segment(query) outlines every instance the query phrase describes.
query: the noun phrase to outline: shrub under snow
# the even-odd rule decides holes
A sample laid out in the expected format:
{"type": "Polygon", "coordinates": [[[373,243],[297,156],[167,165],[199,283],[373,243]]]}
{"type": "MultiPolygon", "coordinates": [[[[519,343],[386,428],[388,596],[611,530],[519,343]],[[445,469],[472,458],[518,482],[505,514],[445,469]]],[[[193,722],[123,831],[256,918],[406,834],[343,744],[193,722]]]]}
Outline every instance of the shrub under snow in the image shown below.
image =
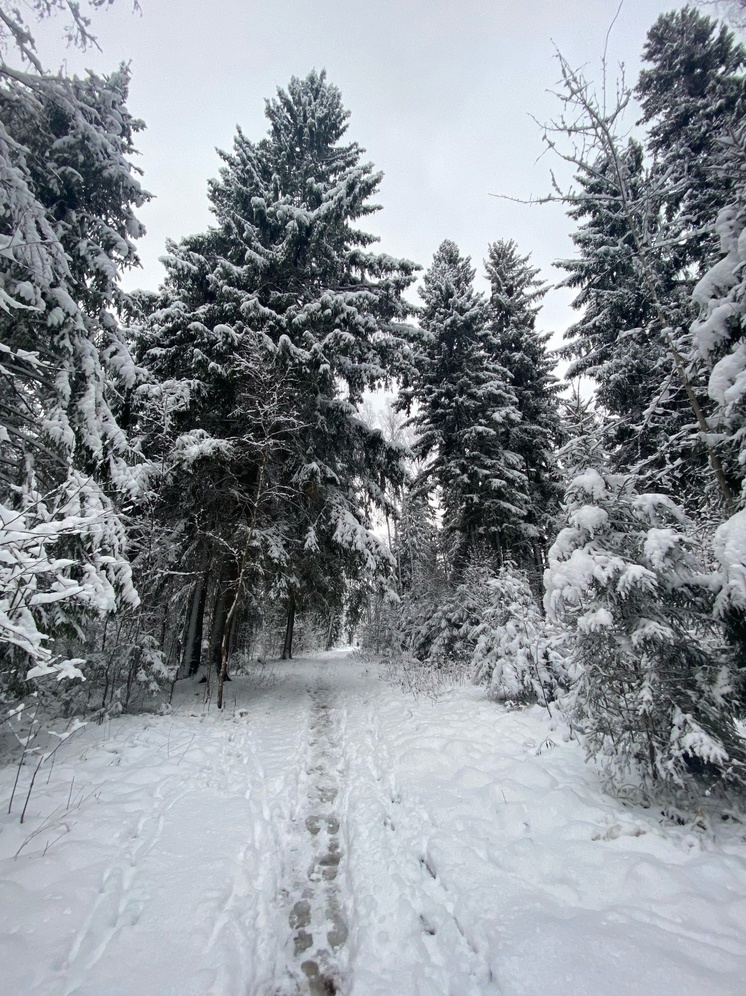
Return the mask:
{"type": "Polygon", "coordinates": [[[476,644],[472,653],[475,681],[483,680],[488,682],[490,696],[496,700],[514,703],[537,700],[545,703],[557,685],[547,664],[544,620],[524,574],[507,565],[485,583],[490,597],[481,620],[472,630],[472,637],[476,637],[476,644]]]}
{"type": "Polygon", "coordinates": [[[603,475],[591,468],[578,475],[567,490],[566,523],[550,551],[545,580],[545,605],[548,615],[571,629],[580,673],[572,695],[572,717],[584,733],[587,749],[596,759],[612,785],[619,787],[627,778],[640,779],[644,791],[654,784],[682,787],[694,772],[709,782],[743,780],[744,744],[735,727],[736,679],[731,654],[713,617],[713,594],[687,519],[670,498],[656,494],[636,494],[631,477],[603,475]]]}

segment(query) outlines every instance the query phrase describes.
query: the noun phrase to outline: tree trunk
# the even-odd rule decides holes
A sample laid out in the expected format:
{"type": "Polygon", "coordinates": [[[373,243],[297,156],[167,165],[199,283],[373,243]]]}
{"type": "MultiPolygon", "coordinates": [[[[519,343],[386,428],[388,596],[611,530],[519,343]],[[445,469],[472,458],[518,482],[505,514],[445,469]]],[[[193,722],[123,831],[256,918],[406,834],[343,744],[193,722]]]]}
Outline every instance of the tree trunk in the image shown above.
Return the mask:
{"type": "Polygon", "coordinates": [[[221,649],[223,640],[227,616],[232,603],[231,596],[225,584],[217,594],[211,630],[209,653],[209,663],[210,669],[215,668],[216,673],[220,673],[222,661],[221,649]]]}
{"type": "Polygon", "coordinates": [[[287,621],[284,644],[282,654],[282,660],[292,659],[292,646],[294,625],[295,613],[295,603],[294,596],[291,595],[288,603],[287,616],[287,621]]]}
{"type": "Polygon", "coordinates": [[[232,594],[226,591],[224,600],[225,610],[221,625],[219,651],[219,659],[217,667],[218,683],[217,705],[219,710],[223,708],[224,698],[224,682],[231,680],[228,671],[228,661],[230,650],[230,644],[236,618],[236,609],[240,595],[240,578],[232,594]]]}
{"type": "Polygon", "coordinates": [[[228,634],[228,650],[229,656],[235,652],[239,631],[240,623],[239,612],[234,612],[231,619],[228,634]]]}
{"type": "Polygon", "coordinates": [[[201,661],[201,648],[203,636],[203,626],[209,575],[208,571],[202,576],[198,578],[192,595],[186,641],[182,661],[181,671],[188,676],[194,676],[199,669],[201,661]]]}
{"type": "Polygon", "coordinates": [[[401,538],[398,518],[394,519],[394,536],[396,555],[396,574],[398,587],[397,592],[400,596],[403,592],[401,553],[401,547],[402,543],[401,538]]]}
{"type": "Polygon", "coordinates": [[[326,651],[330,651],[333,648],[334,642],[335,618],[333,614],[330,614],[329,622],[327,631],[326,648],[325,646],[326,651]]]}
{"type": "Polygon", "coordinates": [[[223,709],[223,698],[224,682],[230,679],[228,672],[228,659],[232,641],[236,638],[234,626],[241,601],[241,595],[250,558],[251,544],[256,527],[260,499],[263,494],[265,472],[269,449],[264,447],[257,484],[249,534],[239,561],[229,564],[230,580],[236,583],[224,586],[224,613],[219,633],[218,656],[219,661],[217,674],[218,680],[218,693],[217,704],[219,709],[223,709]]]}

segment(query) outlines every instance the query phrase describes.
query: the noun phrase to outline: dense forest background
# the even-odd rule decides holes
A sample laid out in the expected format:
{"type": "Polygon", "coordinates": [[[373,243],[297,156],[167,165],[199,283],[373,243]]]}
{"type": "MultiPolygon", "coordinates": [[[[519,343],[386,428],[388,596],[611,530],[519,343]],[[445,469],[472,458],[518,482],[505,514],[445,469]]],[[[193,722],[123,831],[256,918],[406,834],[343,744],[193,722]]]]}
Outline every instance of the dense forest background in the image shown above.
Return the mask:
{"type": "MultiPolygon", "coordinates": [[[[571,165],[574,182],[551,189],[574,223],[575,256],[560,263],[578,315],[554,353],[539,317],[546,281],[509,232],[484,248],[488,294],[475,290],[475,266],[446,238],[427,268],[380,252],[365,228],[382,176],[345,135],[349,111],[324,71],[293,79],[266,102],[267,133],[251,139],[239,130],[208,190],[214,224],[167,247],[167,277],[159,292],[123,292],[121,274],[137,264],[138,210],[148,198],[132,158],[140,123],[127,111],[128,69],[82,78],[46,73],[18,11],[1,0],[0,41],[16,58],[0,65],[0,382],[0,675],[6,727],[22,738],[41,712],[102,716],[139,708],[166,708],[174,681],[205,677],[206,695],[223,705],[224,683],[252,658],[282,657],[345,640],[391,658],[407,682],[469,676],[510,707],[533,701],[567,716],[611,786],[648,795],[726,790],[744,786],[746,677],[746,124],[746,53],[733,28],[690,6],[662,16],[650,27],[639,78],[610,104],[561,56],[558,113],[542,132],[550,152],[571,165]],[[363,397],[384,387],[397,393],[394,405],[373,411],[363,397]],[[406,295],[421,275],[418,307],[406,295]],[[559,359],[567,366],[566,385],[555,374],[559,359]],[[643,115],[630,131],[630,104],[643,115]]],[[[91,26],[76,3],[33,0],[39,17],[67,8],[74,41],[91,44],[91,26]]]]}

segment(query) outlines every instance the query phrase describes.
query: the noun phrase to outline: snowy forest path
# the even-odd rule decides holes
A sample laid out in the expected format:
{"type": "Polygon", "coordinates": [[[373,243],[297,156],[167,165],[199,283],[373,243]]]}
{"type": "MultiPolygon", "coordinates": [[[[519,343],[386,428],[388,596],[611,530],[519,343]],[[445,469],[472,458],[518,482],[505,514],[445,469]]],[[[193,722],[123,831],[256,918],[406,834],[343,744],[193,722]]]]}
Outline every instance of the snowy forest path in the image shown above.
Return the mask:
{"type": "MultiPolygon", "coordinates": [[[[88,726],[58,750],[53,770],[40,769],[22,826],[16,813],[0,819],[0,952],[4,993],[67,996],[531,996],[537,993],[685,996],[741,996],[746,969],[746,842],[737,823],[719,828],[717,840],[692,827],[666,825],[657,811],[626,806],[604,794],[577,744],[549,727],[545,709],[509,712],[489,702],[479,687],[454,687],[435,700],[417,699],[386,682],[378,663],[341,651],[251,668],[228,685],[225,710],[205,707],[203,686],[180,684],[169,716],[124,716],[104,726],[88,726]]],[[[0,797],[10,795],[16,770],[0,767],[0,797]]],[[[19,792],[24,793],[32,771],[22,768],[19,792]]]]}
{"type": "Polygon", "coordinates": [[[340,819],[336,803],[339,794],[341,771],[339,749],[341,732],[340,713],[329,677],[322,669],[308,690],[311,701],[305,788],[306,811],[302,819],[296,821],[296,841],[288,850],[287,888],[288,922],[293,935],[293,955],[305,978],[300,978],[300,989],[309,991],[312,996],[338,992],[345,984],[345,961],[343,948],[348,937],[348,921],[339,881],[342,852],[340,841],[340,819]]]}

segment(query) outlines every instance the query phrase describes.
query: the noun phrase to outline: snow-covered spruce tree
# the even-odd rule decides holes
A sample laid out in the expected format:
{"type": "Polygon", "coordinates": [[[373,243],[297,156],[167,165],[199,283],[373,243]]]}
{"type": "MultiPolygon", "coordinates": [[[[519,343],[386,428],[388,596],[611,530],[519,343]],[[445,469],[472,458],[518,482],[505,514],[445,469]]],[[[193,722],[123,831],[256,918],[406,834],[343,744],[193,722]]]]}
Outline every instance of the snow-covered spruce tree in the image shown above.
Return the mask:
{"type": "Polygon", "coordinates": [[[574,478],[566,495],[566,524],[551,549],[545,578],[547,615],[570,628],[580,673],[572,695],[571,716],[583,734],[589,754],[594,757],[611,786],[621,791],[630,783],[652,797],[663,789],[691,789],[694,777],[703,786],[744,782],[746,751],[735,726],[738,685],[732,655],[712,617],[712,594],[690,522],[671,499],[659,494],[636,494],[632,477],[604,475],[591,468],[574,478]]]}
{"type": "Polygon", "coordinates": [[[595,405],[595,398],[591,395],[583,396],[579,380],[572,383],[570,395],[559,399],[559,410],[562,423],[562,435],[563,441],[556,454],[557,463],[565,481],[571,480],[578,472],[590,468],[600,469],[609,466],[608,456],[604,444],[604,424],[595,405]]]}
{"type": "Polygon", "coordinates": [[[535,328],[539,302],[546,292],[544,285],[537,279],[539,270],[530,265],[528,256],[521,256],[514,241],[498,241],[489,246],[486,268],[491,287],[488,309],[491,347],[494,360],[510,374],[510,382],[520,420],[509,426],[509,449],[521,459],[526,479],[529,501],[522,519],[514,523],[515,541],[511,544],[510,559],[536,577],[540,588],[548,537],[548,526],[558,511],[561,494],[554,453],[561,437],[557,397],[560,386],[552,371],[553,364],[545,346],[550,335],[541,333],[535,328]]]}
{"type": "Polygon", "coordinates": [[[715,227],[720,240],[720,257],[704,275],[694,289],[693,299],[700,312],[691,327],[693,361],[703,364],[708,375],[708,393],[715,407],[711,421],[726,472],[741,506],[746,500],[744,489],[746,482],[746,432],[743,427],[746,416],[746,348],[745,335],[746,297],[746,149],[746,128],[741,126],[726,144],[727,161],[724,167],[737,185],[732,202],[719,212],[715,227]]]}
{"type": "Polygon", "coordinates": [[[561,60],[564,87],[562,115],[547,128],[547,142],[576,168],[577,187],[561,194],[572,215],[583,222],[576,236],[580,258],[561,264],[571,273],[566,282],[580,291],[575,303],[584,309],[583,318],[567,332],[571,341],[564,353],[575,360],[569,375],[588,373],[599,382],[599,401],[615,416],[612,455],[616,467],[655,474],[660,488],[682,495],[691,509],[702,505],[704,489],[710,485],[709,504],[732,503],[731,489],[709,437],[708,401],[703,380],[687,363],[691,275],[678,269],[672,255],[665,252],[671,220],[665,212],[675,193],[665,172],[646,168],[642,148],[634,142],[623,143],[618,137],[621,119],[631,95],[623,91],[617,104],[609,111],[594,94],[588,82],[561,60]],[[575,147],[559,149],[559,134],[569,135],[575,147]]]}
{"type": "MultiPolygon", "coordinates": [[[[49,638],[64,634],[81,644],[89,616],[113,611],[118,600],[133,606],[137,601],[126,556],[119,497],[131,498],[140,489],[126,436],[115,414],[117,392],[132,388],[137,374],[116,316],[126,299],[117,284],[122,270],[137,263],[133,240],[143,231],[133,212],[146,198],[130,160],[135,132],[142,126],[126,111],[128,72],[124,67],[106,79],[90,74],[83,80],[44,73],[33,51],[33,38],[15,11],[2,4],[4,40],[14,42],[32,66],[21,70],[0,62],[0,159],[2,163],[2,230],[0,234],[0,378],[3,384],[0,408],[0,544],[4,573],[0,606],[3,681],[18,681],[27,676],[61,668],[49,638]]],[[[91,40],[76,4],[77,41],[91,40]]],[[[42,15],[58,4],[39,2],[33,8],[42,15]]]]}
{"type": "Polygon", "coordinates": [[[418,404],[412,422],[418,432],[414,451],[424,462],[415,482],[415,495],[436,493],[443,509],[443,530],[416,552],[409,587],[405,587],[401,615],[404,647],[415,659],[446,672],[451,667],[479,674],[479,681],[495,678],[494,695],[516,701],[533,696],[537,686],[528,672],[528,645],[540,661],[540,613],[521,572],[510,562],[514,557],[535,575],[542,567],[544,534],[552,503],[556,498],[551,452],[560,422],[553,407],[555,389],[543,349],[543,339],[535,330],[536,300],[542,295],[533,270],[510,242],[492,245],[487,269],[494,288],[490,304],[473,289],[473,269],[452,242],[444,242],[425,278],[419,335],[413,346],[416,369],[407,373],[401,404],[418,404]],[[520,590],[527,602],[516,596],[506,607],[504,595],[520,590]],[[500,649],[512,656],[512,663],[495,658],[500,649]]]}
{"type": "Polygon", "coordinates": [[[734,198],[735,178],[723,167],[727,152],[721,140],[741,122],[746,111],[746,51],[730,30],[690,6],[661,15],[649,30],[643,53],[643,67],[634,93],[643,108],[642,124],[647,125],[646,150],[652,158],[652,180],[665,188],[663,206],[665,240],[657,249],[667,266],[687,290],[718,255],[718,239],[712,224],[719,211],[734,198]]]}
{"type": "MultiPolygon", "coordinates": [[[[324,615],[330,625],[342,615],[348,589],[363,577],[386,596],[387,588],[395,588],[394,559],[386,544],[374,530],[375,510],[393,513],[393,502],[387,491],[387,483],[399,484],[402,479],[401,451],[387,443],[380,432],[367,427],[353,406],[329,410],[319,427],[319,438],[307,440],[306,453],[314,463],[302,465],[293,480],[293,486],[301,485],[301,497],[290,545],[290,568],[285,576],[289,600],[289,626],[295,609],[324,615]],[[317,467],[324,467],[327,476],[318,472],[317,467]]],[[[293,646],[287,641],[283,652],[290,657],[293,646]]],[[[303,456],[299,452],[297,458],[299,465],[303,456]]]]}
{"type": "Polygon", "coordinates": [[[509,563],[503,565],[497,573],[482,579],[485,592],[482,610],[469,635],[474,644],[471,655],[474,682],[488,685],[488,693],[494,700],[514,704],[536,701],[545,706],[554,697],[558,684],[549,653],[546,623],[526,574],[509,563]]]}
{"type": "MultiPolygon", "coordinates": [[[[295,410],[295,381],[278,364],[277,349],[265,335],[245,330],[233,350],[217,351],[221,340],[232,332],[226,325],[214,329],[212,360],[206,359],[200,376],[152,380],[138,392],[150,419],[140,416],[145,450],[159,458],[158,502],[153,507],[153,524],[141,519],[143,561],[136,561],[154,601],[167,612],[169,636],[184,674],[196,673],[202,662],[225,680],[224,664],[243,636],[251,635],[255,623],[266,615],[261,606],[279,569],[287,565],[287,523],[294,497],[283,466],[293,453],[292,437],[300,425],[295,410]]],[[[187,364],[196,357],[185,350],[179,358],[187,364]]],[[[154,354],[145,359],[155,363],[154,354]]]]}
{"type": "Polygon", "coordinates": [[[529,500],[525,468],[519,455],[509,447],[510,429],[520,418],[509,372],[495,360],[488,324],[486,300],[473,289],[474,271],[468,258],[463,258],[454,242],[445,240],[439,248],[419,290],[424,302],[420,315],[420,330],[412,343],[413,365],[405,374],[400,397],[402,407],[417,406],[412,421],[418,435],[413,451],[423,462],[416,486],[423,494],[437,489],[443,510],[443,527],[458,541],[455,556],[456,573],[463,569],[470,558],[486,550],[499,562],[523,536],[520,526],[526,519],[529,500]]]}
{"type": "Polygon", "coordinates": [[[692,348],[696,357],[709,373],[708,392],[715,407],[711,419],[720,456],[736,497],[737,511],[717,528],[714,538],[714,551],[721,566],[721,588],[716,605],[716,614],[723,622],[737,655],[739,667],[746,677],[746,217],[746,127],[741,126],[727,143],[725,168],[736,183],[736,195],[732,203],[719,212],[716,229],[720,237],[722,256],[703,277],[694,290],[694,300],[701,310],[692,327],[692,348]]]}
{"type": "Polygon", "coordinates": [[[658,214],[660,197],[654,198],[649,183],[641,144],[631,140],[615,157],[605,151],[581,167],[575,180],[579,186],[567,213],[579,224],[572,237],[578,255],[557,264],[568,273],[562,284],[578,292],[572,304],[583,316],[565,332],[566,343],[559,354],[571,361],[567,377],[589,376],[596,382],[598,403],[613,417],[607,432],[616,467],[625,469],[665,453],[664,446],[690,412],[681,410],[679,394],[663,399],[662,386],[670,375],[670,361],[656,327],[657,316],[645,275],[650,271],[657,286],[661,278],[659,261],[653,253],[640,258],[634,232],[644,230],[647,243],[659,236],[658,214]]]}
{"type": "Polygon", "coordinates": [[[254,144],[239,131],[219,178],[209,185],[216,226],[170,247],[163,298],[142,335],[142,357],[158,384],[186,399],[176,429],[195,444],[190,472],[196,485],[186,497],[180,506],[190,529],[179,569],[201,572],[210,560],[216,600],[235,589],[236,539],[246,512],[235,492],[254,488],[261,471],[257,459],[234,458],[233,439],[252,439],[252,420],[244,412],[245,387],[254,359],[247,348],[260,335],[275,376],[293,386],[284,396],[283,411],[294,424],[279,446],[267,449],[267,470],[283,497],[268,503],[254,542],[266,544],[265,579],[273,597],[285,599],[291,616],[318,587],[320,579],[307,569],[308,558],[318,558],[334,576],[382,570],[389,557],[371,529],[366,506],[384,501],[384,480],[400,473],[400,454],[360,421],[355,407],[364,390],[385,381],[400,348],[396,326],[408,313],[401,296],[417,269],[414,264],[370,251],[374,237],[356,229],[355,222],[376,209],[370,200],[381,180],[355,143],[342,144],[348,117],[339,92],[320,72],[296,79],[265,106],[270,125],[269,136],[254,144]],[[222,567],[215,553],[227,551],[222,567]]]}
{"type": "MultiPolygon", "coordinates": [[[[677,331],[682,353],[690,354],[687,330],[696,313],[692,306],[692,291],[697,280],[717,260],[719,239],[714,223],[720,211],[733,200],[737,177],[728,166],[727,140],[746,114],[746,51],[727,27],[718,23],[690,7],[662,15],[650,29],[643,53],[644,66],[634,93],[644,109],[642,123],[647,126],[646,149],[652,161],[649,179],[663,190],[661,235],[655,248],[671,289],[666,296],[666,318],[677,331]]],[[[687,375],[709,420],[712,408],[706,387],[708,372],[692,362],[687,375]]]]}

